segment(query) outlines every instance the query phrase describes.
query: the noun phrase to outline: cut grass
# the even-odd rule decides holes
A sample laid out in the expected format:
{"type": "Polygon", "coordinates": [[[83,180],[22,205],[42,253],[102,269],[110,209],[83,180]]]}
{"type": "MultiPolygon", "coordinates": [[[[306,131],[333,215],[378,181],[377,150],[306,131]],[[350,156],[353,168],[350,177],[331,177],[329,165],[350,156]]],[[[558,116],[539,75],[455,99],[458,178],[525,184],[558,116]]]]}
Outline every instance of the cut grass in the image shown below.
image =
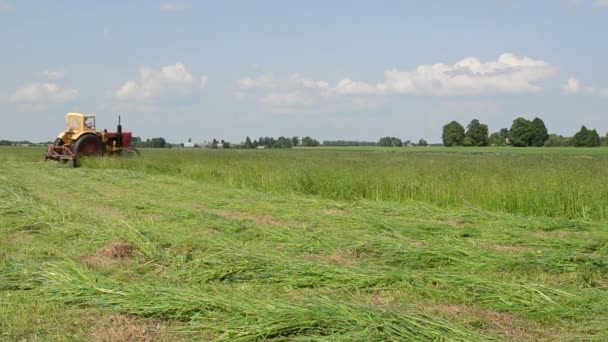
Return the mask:
{"type": "Polygon", "coordinates": [[[473,208],[444,208],[422,202],[369,201],[364,199],[341,201],[320,196],[280,191],[266,192],[170,174],[118,169],[69,169],[53,164],[13,161],[0,164],[0,283],[2,332],[7,339],[59,339],[62,326],[71,340],[90,340],[95,335],[147,336],[161,340],[262,340],[488,340],[492,339],[601,340],[608,338],[605,309],[608,302],[608,232],[603,221],[521,216],[473,208]],[[97,324],[90,323],[90,316],[98,318],[97,324]],[[73,186],[66,190],[66,180],[73,186]]]}

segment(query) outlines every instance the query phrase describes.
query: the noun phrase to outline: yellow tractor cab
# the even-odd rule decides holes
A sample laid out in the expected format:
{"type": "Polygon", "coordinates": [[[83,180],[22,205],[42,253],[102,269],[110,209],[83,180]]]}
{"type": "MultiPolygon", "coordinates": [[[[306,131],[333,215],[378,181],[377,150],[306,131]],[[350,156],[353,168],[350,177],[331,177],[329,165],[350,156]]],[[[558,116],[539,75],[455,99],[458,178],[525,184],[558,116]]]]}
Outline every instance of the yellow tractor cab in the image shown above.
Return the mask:
{"type": "Polygon", "coordinates": [[[78,113],[68,113],[66,116],[66,121],[67,127],[64,131],[59,134],[57,139],[55,142],[56,145],[60,145],[69,144],[75,141],[82,135],[86,133],[91,133],[96,135],[97,133],[95,130],[95,116],[91,115],[86,115],[78,113]]]}
{"type": "Polygon", "coordinates": [[[68,113],[66,116],[66,121],[68,129],[74,132],[95,131],[95,115],[86,115],[78,113],[68,113]]]}

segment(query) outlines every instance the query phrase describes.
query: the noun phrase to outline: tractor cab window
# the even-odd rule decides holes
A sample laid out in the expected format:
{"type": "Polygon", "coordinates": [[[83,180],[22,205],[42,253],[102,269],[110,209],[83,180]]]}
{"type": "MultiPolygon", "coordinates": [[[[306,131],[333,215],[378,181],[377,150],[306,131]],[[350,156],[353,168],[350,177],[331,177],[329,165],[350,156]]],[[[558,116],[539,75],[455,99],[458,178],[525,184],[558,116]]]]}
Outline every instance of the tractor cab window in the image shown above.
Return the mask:
{"type": "Polygon", "coordinates": [[[85,126],[90,129],[95,129],[95,118],[91,117],[87,117],[85,120],[85,126]]]}

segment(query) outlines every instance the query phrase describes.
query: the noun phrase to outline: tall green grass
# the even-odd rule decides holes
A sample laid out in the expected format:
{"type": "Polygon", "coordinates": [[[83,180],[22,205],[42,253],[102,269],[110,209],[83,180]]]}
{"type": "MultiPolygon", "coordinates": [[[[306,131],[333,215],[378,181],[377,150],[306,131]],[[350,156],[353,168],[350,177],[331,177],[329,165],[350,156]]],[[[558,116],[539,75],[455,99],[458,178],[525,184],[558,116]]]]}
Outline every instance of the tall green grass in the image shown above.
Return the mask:
{"type": "Polygon", "coordinates": [[[310,194],[336,200],[352,200],[365,199],[396,202],[421,201],[445,207],[468,207],[533,216],[603,220],[608,219],[608,154],[608,150],[593,150],[593,154],[587,154],[588,150],[552,150],[546,154],[540,153],[546,149],[536,149],[532,152],[513,153],[514,149],[489,149],[487,154],[480,149],[471,149],[471,153],[457,152],[443,153],[452,150],[428,148],[422,153],[405,153],[392,150],[328,150],[324,149],[277,151],[145,150],[139,159],[124,159],[108,158],[85,160],[82,165],[89,168],[118,168],[153,174],[174,175],[203,182],[210,182],[279,193],[295,193],[310,194]]]}
{"type": "MultiPolygon", "coordinates": [[[[123,315],[166,328],[168,342],[186,336],[185,340],[251,341],[268,340],[341,341],[414,340],[605,340],[608,335],[605,310],[608,301],[608,238],[604,223],[511,215],[473,209],[443,209],[417,201],[401,204],[394,201],[335,201],[313,196],[271,193],[228,186],[225,179],[209,181],[176,172],[196,159],[218,162],[215,173],[227,159],[240,166],[248,158],[268,158],[271,164],[281,160],[289,166],[288,157],[311,159],[329,151],[227,152],[166,151],[158,155],[167,162],[183,160],[183,165],[141,172],[110,168],[131,167],[130,160],[116,159],[90,160],[100,168],[69,169],[61,165],[26,162],[0,163],[0,304],[0,330],[5,340],[89,340],[110,316],[123,315]],[[133,247],[132,253],[119,257],[109,256],[103,251],[117,242],[133,247]],[[149,173],[172,173],[168,177],[149,173]]],[[[148,163],[149,154],[132,165],[148,163]]],[[[376,158],[351,154],[352,159],[376,158]]],[[[383,159],[394,156],[378,152],[383,159]]]]}

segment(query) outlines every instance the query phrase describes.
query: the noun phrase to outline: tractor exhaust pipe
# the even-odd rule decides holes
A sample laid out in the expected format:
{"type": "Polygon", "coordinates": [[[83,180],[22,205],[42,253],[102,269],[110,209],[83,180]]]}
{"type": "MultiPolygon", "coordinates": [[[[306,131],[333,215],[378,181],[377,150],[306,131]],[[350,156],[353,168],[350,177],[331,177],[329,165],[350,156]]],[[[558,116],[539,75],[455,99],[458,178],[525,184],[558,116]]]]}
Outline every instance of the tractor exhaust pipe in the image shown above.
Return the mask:
{"type": "Polygon", "coordinates": [[[122,147],[123,146],[122,137],[122,132],[121,119],[120,114],[118,118],[117,133],[117,139],[118,147],[122,147]]]}

